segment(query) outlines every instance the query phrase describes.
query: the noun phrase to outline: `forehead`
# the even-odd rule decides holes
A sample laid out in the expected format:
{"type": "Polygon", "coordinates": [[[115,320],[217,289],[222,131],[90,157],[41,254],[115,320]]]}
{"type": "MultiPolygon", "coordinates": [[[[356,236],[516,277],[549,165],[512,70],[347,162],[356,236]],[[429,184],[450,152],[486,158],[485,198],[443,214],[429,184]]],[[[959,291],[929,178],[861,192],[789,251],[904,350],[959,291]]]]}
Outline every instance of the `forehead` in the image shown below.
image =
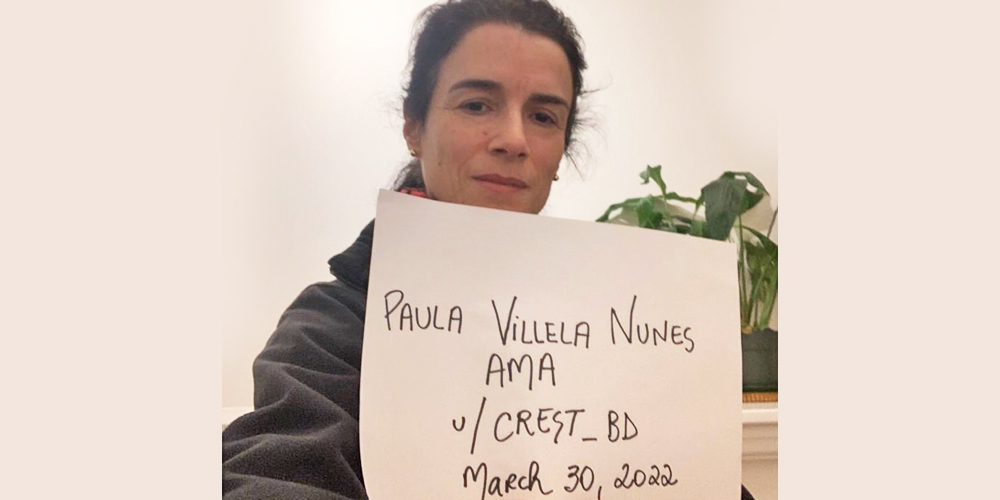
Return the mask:
{"type": "Polygon", "coordinates": [[[528,92],[542,92],[558,95],[568,101],[572,100],[572,79],[569,61],[561,47],[551,39],[516,27],[500,24],[486,24],[472,29],[466,34],[443,62],[438,77],[437,92],[447,91],[454,82],[470,78],[493,80],[501,84],[505,90],[522,90],[528,92]]]}

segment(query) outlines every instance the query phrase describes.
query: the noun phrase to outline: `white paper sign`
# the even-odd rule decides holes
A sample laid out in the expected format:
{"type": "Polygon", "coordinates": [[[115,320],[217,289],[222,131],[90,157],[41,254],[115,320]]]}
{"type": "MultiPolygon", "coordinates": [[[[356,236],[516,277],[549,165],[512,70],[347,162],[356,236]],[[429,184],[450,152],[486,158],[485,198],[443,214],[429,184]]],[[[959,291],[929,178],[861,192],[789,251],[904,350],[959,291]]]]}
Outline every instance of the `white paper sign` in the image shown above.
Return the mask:
{"type": "Polygon", "coordinates": [[[735,244],[623,226],[559,219],[449,204],[385,191],[379,195],[367,305],[360,394],[361,458],[366,489],[374,500],[403,499],[739,499],[741,466],[741,357],[735,244]]]}

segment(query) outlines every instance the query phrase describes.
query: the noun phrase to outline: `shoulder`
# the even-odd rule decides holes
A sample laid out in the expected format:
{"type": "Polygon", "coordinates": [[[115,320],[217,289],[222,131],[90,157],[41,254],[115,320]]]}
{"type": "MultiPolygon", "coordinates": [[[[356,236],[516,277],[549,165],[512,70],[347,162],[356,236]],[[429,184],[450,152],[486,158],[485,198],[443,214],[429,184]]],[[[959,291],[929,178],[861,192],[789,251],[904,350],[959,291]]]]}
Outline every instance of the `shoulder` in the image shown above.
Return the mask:
{"type": "Polygon", "coordinates": [[[364,292],[338,281],[311,284],[305,288],[282,315],[274,332],[258,358],[258,362],[282,362],[295,364],[328,356],[344,361],[359,369],[363,338],[366,296],[364,292]]]}
{"type": "Polygon", "coordinates": [[[279,323],[309,320],[338,319],[344,321],[359,320],[363,323],[365,313],[366,293],[341,281],[335,281],[317,283],[310,285],[304,289],[281,316],[279,323]]]}

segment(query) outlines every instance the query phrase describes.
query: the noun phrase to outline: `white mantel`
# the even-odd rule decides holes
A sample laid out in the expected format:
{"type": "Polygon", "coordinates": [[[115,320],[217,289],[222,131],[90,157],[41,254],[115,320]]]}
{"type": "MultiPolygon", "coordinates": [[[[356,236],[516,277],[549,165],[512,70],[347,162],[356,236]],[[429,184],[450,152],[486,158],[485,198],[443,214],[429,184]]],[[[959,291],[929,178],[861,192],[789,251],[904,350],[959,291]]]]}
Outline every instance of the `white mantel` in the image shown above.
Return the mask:
{"type": "Polygon", "coordinates": [[[743,454],[744,460],[776,460],[778,453],[778,403],[745,403],[743,410],[743,454]]]}
{"type": "Polygon", "coordinates": [[[742,478],[744,484],[756,500],[777,500],[778,496],[777,486],[778,480],[778,402],[772,403],[745,403],[743,407],[743,443],[742,478]]]}

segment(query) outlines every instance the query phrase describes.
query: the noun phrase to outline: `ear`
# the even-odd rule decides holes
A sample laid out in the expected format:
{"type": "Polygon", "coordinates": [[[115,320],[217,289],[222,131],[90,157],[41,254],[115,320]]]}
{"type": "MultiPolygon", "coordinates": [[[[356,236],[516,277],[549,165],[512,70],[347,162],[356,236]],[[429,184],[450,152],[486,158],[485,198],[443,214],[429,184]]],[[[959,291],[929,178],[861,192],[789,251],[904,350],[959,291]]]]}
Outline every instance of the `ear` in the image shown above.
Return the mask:
{"type": "Polygon", "coordinates": [[[418,157],[421,155],[420,144],[421,127],[418,121],[409,117],[405,117],[404,120],[403,135],[409,149],[415,152],[418,157]]]}

